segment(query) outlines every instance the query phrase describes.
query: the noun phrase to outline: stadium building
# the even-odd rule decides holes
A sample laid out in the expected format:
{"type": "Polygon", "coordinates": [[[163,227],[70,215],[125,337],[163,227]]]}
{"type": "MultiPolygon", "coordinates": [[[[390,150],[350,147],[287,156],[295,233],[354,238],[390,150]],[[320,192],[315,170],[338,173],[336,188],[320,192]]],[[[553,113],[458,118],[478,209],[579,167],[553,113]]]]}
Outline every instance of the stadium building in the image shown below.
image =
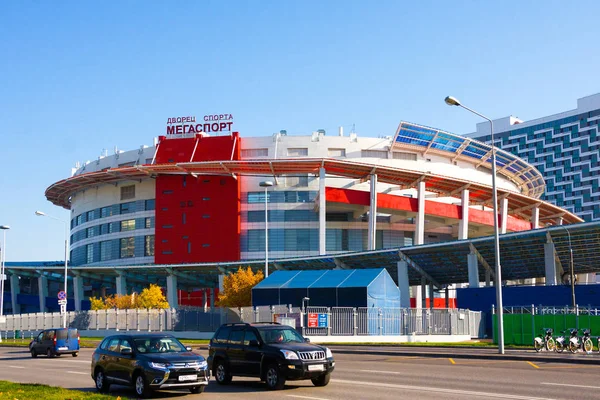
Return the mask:
{"type": "MultiPolygon", "coordinates": [[[[546,191],[540,198],[574,213],[586,221],[600,221],[600,138],[599,134],[600,116],[600,93],[577,100],[577,108],[575,109],[529,121],[524,121],[512,116],[494,120],[495,145],[511,153],[524,160],[541,172],[546,183],[546,191]]],[[[466,136],[485,142],[491,142],[488,122],[477,124],[477,131],[466,136]]]]}

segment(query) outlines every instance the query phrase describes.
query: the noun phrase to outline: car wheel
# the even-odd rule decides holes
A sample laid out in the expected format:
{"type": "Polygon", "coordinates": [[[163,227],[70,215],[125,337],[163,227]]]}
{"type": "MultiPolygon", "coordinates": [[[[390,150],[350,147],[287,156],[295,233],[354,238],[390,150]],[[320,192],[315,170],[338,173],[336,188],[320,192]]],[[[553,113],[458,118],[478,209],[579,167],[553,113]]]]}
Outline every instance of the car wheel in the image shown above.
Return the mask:
{"type": "Polygon", "coordinates": [[[215,378],[217,382],[218,383],[222,385],[228,384],[232,381],[232,377],[230,373],[224,360],[218,360],[215,366],[214,373],[215,378]]]}
{"type": "Polygon", "coordinates": [[[205,389],[205,388],[204,384],[203,386],[194,387],[190,388],[190,392],[193,394],[196,394],[203,393],[205,389]]]}
{"type": "Polygon", "coordinates": [[[37,356],[37,354],[33,348],[29,351],[31,352],[31,356],[32,358],[36,358],[37,356]]]}
{"type": "Polygon", "coordinates": [[[145,398],[150,396],[151,395],[151,391],[149,387],[143,374],[140,373],[135,377],[134,384],[136,394],[141,398],[145,398]]]}
{"type": "Polygon", "coordinates": [[[96,388],[99,392],[103,393],[107,393],[109,390],[110,384],[107,382],[106,377],[103,370],[99,369],[96,373],[95,378],[95,382],[96,388]]]}
{"type": "Polygon", "coordinates": [[[265,380],[267,387],[271,390],[279,390],[284,388],[285,382],[285,377],[281,373],[277,364],[273,363],[273,364],[268,365],[267,370],[265,376],[265,380]]]}
{"type": "Polygon", "coordinates": [[[328,385],[330,378],[331,375],[328,373],[315,378],[312,378],[311,380],[314,385],[314,386],[321,387],[328,385]]]}
{"type": "Polygon", "coordinates": [[[53,351],[51,350],[53,349],[48,348],[46,354],[48,358],[53,358],[55,355],[53,351]]]}
{"type": "Polygon", "coordinates": [[[78,355],[78,353],[72,353],[72,357],[77,357],[78,355]]]}

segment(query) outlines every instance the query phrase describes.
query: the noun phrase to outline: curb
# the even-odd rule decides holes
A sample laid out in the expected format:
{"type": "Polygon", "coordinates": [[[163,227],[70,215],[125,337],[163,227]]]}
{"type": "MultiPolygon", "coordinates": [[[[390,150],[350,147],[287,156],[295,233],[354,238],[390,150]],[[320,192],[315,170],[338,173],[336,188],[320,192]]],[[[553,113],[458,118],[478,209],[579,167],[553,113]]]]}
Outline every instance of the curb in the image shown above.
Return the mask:
{"type": "Polygon", "coordinates": [[[352,350],[348,349],[335,349],[335,347],[331,347],[334,353],[347,354],[364,354],[390,356],[442,358],[465,359],[497,360],[500,361],[516,361],[546,363],[586,364],[600,364],[600,357],[593,353],[588,356],[590,357],[580,358],[585,356],[581,353],[578,358],[554,356],[546,357],[541,356],[536,353],[530,355],[496,354],[460,353],[422,352],[424,353],[401,351],[396,351],[374,350],[371,347],[367,352],[363,349],[352,350]]]}

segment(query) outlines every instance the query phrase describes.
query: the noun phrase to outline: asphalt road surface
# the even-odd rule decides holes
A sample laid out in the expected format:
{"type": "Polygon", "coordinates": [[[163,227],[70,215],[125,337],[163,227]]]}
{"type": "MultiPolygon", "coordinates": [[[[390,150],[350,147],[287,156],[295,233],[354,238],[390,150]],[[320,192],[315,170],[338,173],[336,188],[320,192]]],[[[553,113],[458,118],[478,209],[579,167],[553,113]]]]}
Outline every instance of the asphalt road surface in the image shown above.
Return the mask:
{"type": "MultiPolygon", "coordinates": [[[[600,354],[590,355],[599,359],[597,364],[589,365],[500,360],[481,360],[445,357],[395,356],[370,355],[366,349],[364,353],[352,354],[335,354],[336,368],[328,387],[315,388],[310,381],[288,381],[284,390],[275,392],[269,391],[256,379],[234,377],[233,382],[227,386],[219,386],[212,378],[204,394],[194,395],[181,391],[159,392],[154,398],[167,399],[235,399],[283,399],[329,400],[338,399],[352,400],[369,399],[560,399],[600,399],[600,354]]],[[[0,379],[17,382],[40,383],[86,391],[94,391],[94,383],[90,375],[90,361],[93,349],[82,349],[78,358],[63,356],[59,358],[50,359],[40,356],[33,360],[25,348],[0,348],[0,379]]],[[[136,398],[133,389],[112,385],[110,393],[127,398],[136,398]]],[[[207,355],[205,351],[199,351],[203,355],[207,355]]]]}

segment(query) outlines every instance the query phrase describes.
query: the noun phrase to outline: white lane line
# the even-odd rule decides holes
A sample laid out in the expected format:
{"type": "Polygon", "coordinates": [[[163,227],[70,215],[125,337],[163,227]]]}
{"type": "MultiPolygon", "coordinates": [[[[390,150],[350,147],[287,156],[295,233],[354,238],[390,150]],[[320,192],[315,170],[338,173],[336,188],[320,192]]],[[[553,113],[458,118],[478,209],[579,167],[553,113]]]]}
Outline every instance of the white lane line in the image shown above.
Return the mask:
{"type": "Polygon", "coordinates": [[[545,382],[541,382],[542,385],[565,386],[568,387],[589,388],[594,389],[600,389],[600,386],[589,386],[583,385],[567,384],[555,383],[545,382]]]}
{"type": "Polygon", "coordinates": [[[24,369],[27,367],[22,366],[10,365],[7,367],[20,369],[24,369]]]}
{"type": "Polygon", "coordinates": [[[402,374],[402,372],[389,371],[373,370],[358,370],[361,372],[375,373],[390,374],[402,374]]]}
{"type": "Polygon", "coordinates": [[[325,398],[313,397],[305,396],[295,395],[285,395],[288,397],[299,398],[303,399],[316,400],[329,400],[325,398]]]}
{"type": "Polygon", "coordinates": [[[419,391],[459,395],[470,396],[477,396],[485,398],[494,398],[520,400],[553,400],[549,398],[545,398],[497,393],[451,389],[437,388],[418,386],[395,384],[371,382],[372,381],[362,381],[346,380],[332,379],[331,383],[350,385],[370,386],[380,388],[384,387],[387,388],[419,391]]]}
{"type": "Polygon", "coordinates": [[[66,371],[66,373],[77,374],[85,375],[89,375],[90,374],[86,372],[72,371],[66,371]]]}

